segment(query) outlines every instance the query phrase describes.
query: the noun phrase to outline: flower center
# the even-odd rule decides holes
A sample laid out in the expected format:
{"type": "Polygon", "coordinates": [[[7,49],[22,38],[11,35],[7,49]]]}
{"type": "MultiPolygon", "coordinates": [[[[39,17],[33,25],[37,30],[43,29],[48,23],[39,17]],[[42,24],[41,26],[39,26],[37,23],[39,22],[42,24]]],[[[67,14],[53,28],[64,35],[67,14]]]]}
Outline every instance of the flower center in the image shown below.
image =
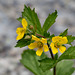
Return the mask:
{"type": "Polygon", "coordinates": [[[57,49],[58,48],[60,47],[60,44],[57,42],[55,42],[54,45],[57,49]]]}
{"type": "Polygon", "coordinates": [[[39,48],[43,47],[43,43],[39,41],[38,40],[37,45],[39,48]]]}
{"type": "Polygon", "coordinates": [[[25,29],[22,29],[19,31],[20,35],[25,32],[25,29]]]}
{"type": "Polygon", "coordinates": [[[22,33],[24,30],[23,28],[20,32],[22,33]]]}

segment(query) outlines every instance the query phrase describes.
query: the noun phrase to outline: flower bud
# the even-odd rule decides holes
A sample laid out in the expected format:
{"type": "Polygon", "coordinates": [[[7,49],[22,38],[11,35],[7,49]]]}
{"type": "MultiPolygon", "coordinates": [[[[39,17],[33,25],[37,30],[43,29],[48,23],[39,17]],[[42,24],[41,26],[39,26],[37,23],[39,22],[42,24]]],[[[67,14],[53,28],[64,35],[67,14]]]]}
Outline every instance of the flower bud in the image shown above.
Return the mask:
{"type": "Polygon", "coordinates": [[[29,39],[32,38],[28,35],[26,35],[25,39],[29,39]]]}
{"type": "Polygon", "coordinates": [[[33,25],[30,25],[30,27],[28,27],[32,30],[33,29],[33,25]]]}

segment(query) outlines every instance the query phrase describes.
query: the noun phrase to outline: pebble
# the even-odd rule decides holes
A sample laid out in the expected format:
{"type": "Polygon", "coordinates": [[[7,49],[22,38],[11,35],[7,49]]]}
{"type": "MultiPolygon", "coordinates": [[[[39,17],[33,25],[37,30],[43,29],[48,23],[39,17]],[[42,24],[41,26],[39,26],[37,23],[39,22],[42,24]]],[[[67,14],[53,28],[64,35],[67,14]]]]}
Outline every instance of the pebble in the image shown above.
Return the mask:
{"type": "MultiPolygon", "coordinates": [[[[40,20],[42,27],[44,23],[44,22],[48,15],[50,13],[54,12],[56,9],[58,12],[58,16],[55,23],[54,24],[48,31],[50,31],[52,35],[53,34],[58,35],[62,32],[67,28],[69,28],[69,29],[68,33],[75,36],[75,1],[73,0],[10,0],[12,1],[8,0],[0,0],[0,75],[35,75],[30,72],[30,71],[23,67],[23,66],[19,61],[21,58],[21,53],[22,53],[24,49],[28,49],[28,47],[20,48],[22,49],[18,48],[14,48],[14,45],[15,47],[17,41],[16,40],[16,36],[17,36],[16,32],[16,28],[22,25],[15,19],[21,16],[21,12],[22,12],[24,8],[24,4],[27,4],[25,5],[32,7],[30,8],[34,8],[35,6],[35,11],[36,11],[40,20]]],[[[73,45],[75,45],[75,41],[74,40],[73,45]]]]}

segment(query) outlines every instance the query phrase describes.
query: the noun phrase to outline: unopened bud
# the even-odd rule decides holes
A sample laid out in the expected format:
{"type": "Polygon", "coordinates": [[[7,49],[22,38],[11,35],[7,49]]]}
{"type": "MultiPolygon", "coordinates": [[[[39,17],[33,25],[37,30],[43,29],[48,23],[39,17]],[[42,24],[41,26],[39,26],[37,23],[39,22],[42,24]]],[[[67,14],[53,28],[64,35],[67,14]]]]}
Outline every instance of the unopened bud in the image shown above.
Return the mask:
{"type": "Polygon", "coordinates": [[[30,27],[28,27],[32,30],[33,29],[33,25],[30,25],[30,27]]]}
{"type": "Polygon", "coordinates": [[[25,38],[26,39],[30,39],[31,38],[28,34],[25,38]]]}

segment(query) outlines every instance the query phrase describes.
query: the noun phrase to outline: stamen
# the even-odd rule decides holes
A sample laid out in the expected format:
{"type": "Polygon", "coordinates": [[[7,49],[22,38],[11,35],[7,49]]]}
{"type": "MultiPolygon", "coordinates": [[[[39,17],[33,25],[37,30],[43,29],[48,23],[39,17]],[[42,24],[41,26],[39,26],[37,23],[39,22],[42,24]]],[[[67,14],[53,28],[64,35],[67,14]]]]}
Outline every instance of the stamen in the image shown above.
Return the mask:
{"type": "Polygon", "coordinates": [[[58,42],[55,42],[54,46],[57,48],[61,47],[60,46],[58,42]]]}
{"type": "Polygon", "coordinates": [[[38,40],[37,45],[39,48],[43,47],[43,43],[39,41],[38,40]]]}

